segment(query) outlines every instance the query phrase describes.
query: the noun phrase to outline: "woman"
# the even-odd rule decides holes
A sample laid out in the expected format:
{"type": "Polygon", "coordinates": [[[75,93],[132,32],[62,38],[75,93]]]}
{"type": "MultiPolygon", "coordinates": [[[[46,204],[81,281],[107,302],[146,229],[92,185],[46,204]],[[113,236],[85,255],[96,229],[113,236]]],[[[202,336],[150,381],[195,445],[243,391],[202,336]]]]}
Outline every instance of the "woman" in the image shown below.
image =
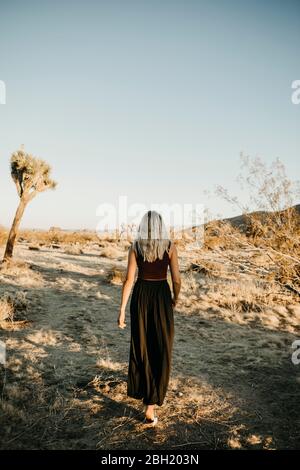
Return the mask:
{"type": "Polygon", "coordinates": [[[125,310],[132,288],[134,284],[130,305],[131,331],[130,350],[128,372],[127,395],[134,398],[142,399],[145,406],[145,422],[153,425],[157,423],[155,405],[162,406],[165,397],[169,380],[174,333],[173,307],[176,305],[181,285],[176,247],[169,239],[161,215],[154,211],[148,211],[143,217],[139,226],[136,239],[129,249],[126,279],[123,284],[121,306],[118,321],[119,328],[125,328],[125,310]],[[171,272],[173,292],[173,299],[167,279],[168,265],[171,272]],[[138,267],[138,276],[135,283],[135,274],[138,267]]]}

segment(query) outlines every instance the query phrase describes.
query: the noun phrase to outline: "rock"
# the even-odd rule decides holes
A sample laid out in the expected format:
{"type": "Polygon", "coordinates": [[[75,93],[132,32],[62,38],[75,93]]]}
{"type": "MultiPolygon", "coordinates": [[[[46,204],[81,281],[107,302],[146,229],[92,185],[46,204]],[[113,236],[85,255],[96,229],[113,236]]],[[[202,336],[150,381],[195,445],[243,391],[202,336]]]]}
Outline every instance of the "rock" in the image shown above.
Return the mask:
{"type": "Polygon", "coordinates": [[[28,249],[34,251],[38,251],[41,249],[37,246],[28,246],[28,249]]]}

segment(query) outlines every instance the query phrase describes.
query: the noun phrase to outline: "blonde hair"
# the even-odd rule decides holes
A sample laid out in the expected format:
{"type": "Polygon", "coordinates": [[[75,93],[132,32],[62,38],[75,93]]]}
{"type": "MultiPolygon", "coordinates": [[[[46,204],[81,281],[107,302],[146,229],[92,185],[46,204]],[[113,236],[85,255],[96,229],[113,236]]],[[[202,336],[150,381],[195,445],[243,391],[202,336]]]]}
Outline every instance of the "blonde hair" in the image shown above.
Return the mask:
{"type": "Polygon", "coordinates": [[[140,253],[144,261],[152,262],[157,259],[163,259],[164,254],[166,251],[169,255],[170,244],[171,246],[170,239],[161,215],[158,212],[149,210],[143,217],[138,228],[137,236],[133,243],[133,248],[137,256],[140,253]]]}

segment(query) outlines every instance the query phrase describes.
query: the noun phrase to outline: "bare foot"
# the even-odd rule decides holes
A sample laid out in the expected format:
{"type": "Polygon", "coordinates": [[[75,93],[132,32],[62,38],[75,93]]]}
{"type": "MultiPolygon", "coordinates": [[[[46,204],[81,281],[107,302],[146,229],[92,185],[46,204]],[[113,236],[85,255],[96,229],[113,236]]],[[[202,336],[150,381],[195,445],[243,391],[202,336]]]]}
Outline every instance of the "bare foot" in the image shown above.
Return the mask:
{"type": "Polygon", "coordinates": [[[153,420],[154,420],[154,409],[155,405],[148,405],[146,406],[145,415],[146,419],[153,420]]]}

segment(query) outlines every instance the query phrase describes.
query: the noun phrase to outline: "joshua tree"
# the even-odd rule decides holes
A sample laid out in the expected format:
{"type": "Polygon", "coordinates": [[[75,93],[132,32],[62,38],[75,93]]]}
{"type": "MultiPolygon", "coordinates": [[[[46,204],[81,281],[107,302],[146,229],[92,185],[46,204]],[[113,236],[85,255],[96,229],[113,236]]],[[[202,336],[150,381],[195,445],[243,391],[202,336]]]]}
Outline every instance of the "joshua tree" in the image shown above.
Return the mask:
{"type": "Polygon", "coordinates": [[[48,189],[54,189],[57,183],[50,178],[51,167],[44,161],[34,157],[30,154],[26,153],[22,147],[21,149],[11,155],[11,176],[16,185],[16,186],[20,200],[8,238],[3,261],[7,261],[12,257],[14,245],[17,235],[20,222],[27,204],[39,193],[48,189]]]}

